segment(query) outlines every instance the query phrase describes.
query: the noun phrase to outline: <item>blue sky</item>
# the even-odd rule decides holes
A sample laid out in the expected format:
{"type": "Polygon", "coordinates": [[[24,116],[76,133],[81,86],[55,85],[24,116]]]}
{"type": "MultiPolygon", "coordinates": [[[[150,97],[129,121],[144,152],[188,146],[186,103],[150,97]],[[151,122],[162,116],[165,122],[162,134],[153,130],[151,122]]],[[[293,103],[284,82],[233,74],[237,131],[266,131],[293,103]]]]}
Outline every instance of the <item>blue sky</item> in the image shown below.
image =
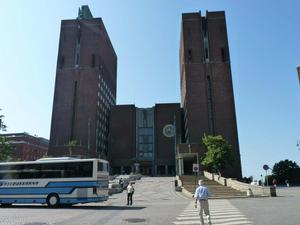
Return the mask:
{"type": "Polygon", "coordinates": [[[49,138],[60,25],[60,20],[76,18],[79,5],[88,4],[94,17],[102,17],[118,57],[118,75],[117,104],[135,103],[139,107],[149,107],[160,102],[180,102],[179,75],[179,44],[181,13],[186,12],[225,10],[227,23],[236,108],[243,175],[248,176],[252,175],[257,178],[265,172],[261,169],[264,163],[271,167],[277,162],[283,159],[290,159],[300,164],[300,152],[295,145],[300,136],[300,88],[295,67],[300,64],[300,15],[300,1],[296,0],[238,0],[128,0],[76,1],[72,0],[40,1],[26,1],[0,0],[1,7],[0,64],[0,104],[9,132],[26,132],[49,138]]]}

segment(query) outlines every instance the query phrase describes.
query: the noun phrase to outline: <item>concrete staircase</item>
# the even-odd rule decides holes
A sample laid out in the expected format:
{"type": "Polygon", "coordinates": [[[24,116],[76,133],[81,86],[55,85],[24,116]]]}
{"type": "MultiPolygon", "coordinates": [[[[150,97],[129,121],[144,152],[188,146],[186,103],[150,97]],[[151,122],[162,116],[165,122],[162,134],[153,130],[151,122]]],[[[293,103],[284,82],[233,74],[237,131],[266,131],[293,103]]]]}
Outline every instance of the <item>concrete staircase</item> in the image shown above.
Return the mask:
{"type": "Polygon", "coordinates": [[[180,179],[184,188],[184,189],[193,194],[194,194],[195,190],[195,187],[198,187],[198,181],[199,179],[203,180],[204,185],[208,188],[211,195],[210,198],[236,198],[247,197],[247,196],[246,192],[242,192],[226,186],[224,186],[215,181],[210,180],[203,176],[183,175],[184,176],[180,176],[180,179]]]}

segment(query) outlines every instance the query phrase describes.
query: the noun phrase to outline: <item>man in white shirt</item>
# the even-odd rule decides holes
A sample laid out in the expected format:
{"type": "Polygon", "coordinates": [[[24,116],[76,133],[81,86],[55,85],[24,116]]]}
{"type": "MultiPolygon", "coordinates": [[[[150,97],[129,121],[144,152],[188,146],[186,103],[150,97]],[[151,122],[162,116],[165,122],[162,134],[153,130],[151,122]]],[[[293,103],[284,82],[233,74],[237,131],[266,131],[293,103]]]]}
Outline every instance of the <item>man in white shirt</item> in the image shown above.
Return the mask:
{"type": "Polygon", "coordinates": [[[132,197],[134,192],[134,188],[132,183],[131,181],[127,187],[127,205],[132,205],[132,197]]]}
{"type": "Polygon", "coordinates": [[[200,180],[198,182],[199,185],[195,191],[194,197],[195,199],[195,208],[197,208],[197,201],[199,200],[200,207],[199,211],[200,221],[201,225],[204,225],[203,212],[203,210],[206,216],[207,216],[208,224],[211,225],[211,223],[212,225],[209,211],[209,207],[208,200],[209,192],[207,187],[203,186],[203,182],[204,181],[200,180]]]}

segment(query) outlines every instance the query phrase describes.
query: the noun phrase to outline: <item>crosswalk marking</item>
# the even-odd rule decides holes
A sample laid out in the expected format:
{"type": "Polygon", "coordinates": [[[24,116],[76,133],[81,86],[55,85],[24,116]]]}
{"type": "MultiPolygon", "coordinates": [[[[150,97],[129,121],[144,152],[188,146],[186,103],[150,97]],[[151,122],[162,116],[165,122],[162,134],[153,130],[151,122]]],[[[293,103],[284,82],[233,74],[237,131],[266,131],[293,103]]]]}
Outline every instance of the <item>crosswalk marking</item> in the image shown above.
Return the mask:
{"type": "MultiPolygon", "coordinates": [[[[223,215],[221,219],[229,218],[234,219],[238,218],[238,219],[242,218],[247,219],[246,217],[242,217],[239,213],[239,215],[223,215]]],[[[183,220],[190,219],[188,220],[195,219],[199,219],[199,215],[195,216],[191,216],[183,217],[178,217],[175,219],[179,220],[183,220]]],[[[214,220],[219,220],[220,218],[215,217],[214,220]]]]}
{"type": "MultiPolygon", "coordinates": [[[[213,225],[251,225],[254,223],[248,219],[243,213],[229,202],[229,200],[210,200],[209,205],[210,203],[210,212],[211,220],[213,225]]],[[[192,225],[200,224],[200,219],[199,215],[198,208],[194,208],[194,204],[195,203],[191,202],[186,209],[181,212],[176,218],[176,221],[173,222],[173,224],[178,225],[192,225]]],[[[206,217],[204,214],[204,220],[207,225],[206,217]]]]}

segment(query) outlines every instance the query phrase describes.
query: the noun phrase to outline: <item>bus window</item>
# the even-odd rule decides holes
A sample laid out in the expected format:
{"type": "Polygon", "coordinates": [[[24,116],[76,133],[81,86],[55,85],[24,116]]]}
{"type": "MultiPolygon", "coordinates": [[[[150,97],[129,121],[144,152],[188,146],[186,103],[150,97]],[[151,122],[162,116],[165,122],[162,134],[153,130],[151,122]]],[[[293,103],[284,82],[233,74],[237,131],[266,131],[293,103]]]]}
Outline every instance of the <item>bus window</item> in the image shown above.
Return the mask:
{"type": "Polygon", "coordinates": [[[108,164],[104,162],[99,162],[98,165],[98,171],[101,171],[108,172],[108,164]]]}
{"type": "Polygon", "coordinates": [[[93,166],[92,162],[65,162],[63,163],[54,163],[32,164],[26,164],[10,165],[0,166],[0,179],[37,179],[58,178],[69,178],[88,177],[92,177],[92,170],[93,166]]]}

